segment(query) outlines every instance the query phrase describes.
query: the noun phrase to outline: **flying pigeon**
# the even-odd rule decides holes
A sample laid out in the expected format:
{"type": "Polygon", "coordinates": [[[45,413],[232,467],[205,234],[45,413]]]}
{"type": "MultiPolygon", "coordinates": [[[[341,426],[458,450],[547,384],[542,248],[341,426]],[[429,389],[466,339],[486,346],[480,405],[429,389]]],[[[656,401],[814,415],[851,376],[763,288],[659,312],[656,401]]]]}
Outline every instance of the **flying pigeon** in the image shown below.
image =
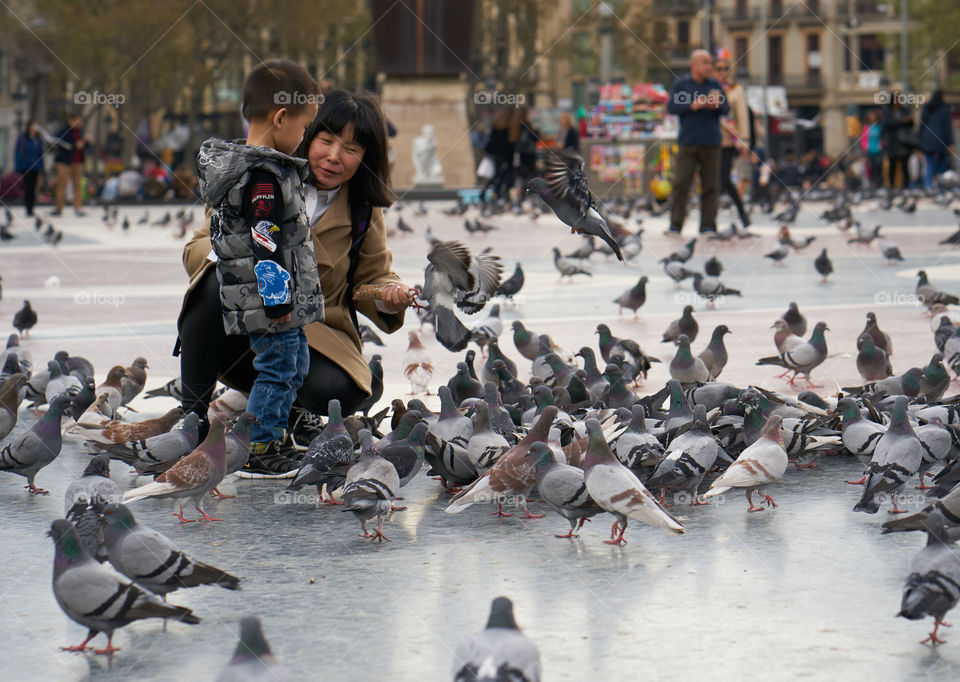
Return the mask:
{"type": "Polygon", "coordinates": [[[402,357],[403,372],[411,386],[410,396],[426,392],[429,396],[429,386],[434,373],[434,363],[431,354],[427,351],[415,330],[410,330],[409,335],[409,344],[402,357]]]}
{"type": "Polygon", "coordinates": [[[586,233],[600,238],[613,250],[619,260],[623,260],[621,250],[606,221],[598,211],[596,199],[589,190],[583,170],[584,159],[575,154],[564,152],[552,152],[545,158],[545,179],[533,178],[526,184],[525,193],[533,192],[540,196],[550,207],[561,221],[571,227],[571,232],[581,234],[586,233]]]}

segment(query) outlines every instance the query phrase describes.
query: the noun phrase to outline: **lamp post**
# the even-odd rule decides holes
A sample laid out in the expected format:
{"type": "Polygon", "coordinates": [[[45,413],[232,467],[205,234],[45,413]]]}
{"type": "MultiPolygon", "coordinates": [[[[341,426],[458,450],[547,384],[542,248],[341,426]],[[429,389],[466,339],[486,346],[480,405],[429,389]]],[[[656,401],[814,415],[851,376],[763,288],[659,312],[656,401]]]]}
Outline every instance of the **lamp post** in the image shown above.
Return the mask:
{"type": "Polygon", "coordinates": [[[601,59],[600,64],[600,79],[602,85],[610,82],[612,75],[612,39],[613,29],[611,18],[614,13],[613,7],[607,2],[602,2],[598,5],[598,9],[601,19],[599,31],[600,37],[600,55],[601,59]]]}
{"type": "Polygon", "coordinates": [[[901,38],[901,88],[905,93],[908,89],[908,23],[907,0],[900,0],[901,38]]]}

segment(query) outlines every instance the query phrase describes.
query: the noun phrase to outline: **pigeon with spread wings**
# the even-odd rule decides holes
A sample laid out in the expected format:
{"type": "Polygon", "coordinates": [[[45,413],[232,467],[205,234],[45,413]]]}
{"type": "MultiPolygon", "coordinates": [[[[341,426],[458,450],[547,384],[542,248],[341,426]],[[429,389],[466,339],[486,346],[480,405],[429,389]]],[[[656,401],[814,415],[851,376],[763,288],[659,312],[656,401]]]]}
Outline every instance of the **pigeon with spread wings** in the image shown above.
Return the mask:
{"type": "Polygon", "coordinates": [[[624,261],[621,250],[606,221],[598,211],[596,199],[589,190],[583,170],[584,161],[579,155],[565,152],[550,152],[545,159],[545,178],[535,178],[530,180],[526,187],[526,192],[535,192],[548,204],[560,220],[571,227],[571,232],[597,236],[609,245],[620,261],[624,261]]]}
{"type": "Polygon", "coordinates": [[[455,315],[454,306],[469,314],[474,314],[480,311],[495,294],[500,284],[502,269],[499,257],[488,253],[473,256],[467,247],[460,242],[435,240],[431,244],[424,276],[423,298],[429,301],[430,309],[433,313],[437,340],[450,351],[458,352],[465,348],[470,338],[470,332],[455,315]]]}

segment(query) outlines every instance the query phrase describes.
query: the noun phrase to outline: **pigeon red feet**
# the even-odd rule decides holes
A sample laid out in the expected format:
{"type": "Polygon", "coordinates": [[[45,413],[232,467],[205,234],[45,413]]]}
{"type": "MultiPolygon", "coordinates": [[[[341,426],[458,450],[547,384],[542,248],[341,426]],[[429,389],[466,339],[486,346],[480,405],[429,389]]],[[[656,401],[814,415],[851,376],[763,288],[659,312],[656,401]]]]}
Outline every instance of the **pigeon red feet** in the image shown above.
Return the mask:
{"type": "Polygon", "coordinates": [[[99,649],[95,649],[94,654],[111,656],[116,652],[121,649],[113,646],[109,641],[108,644],[105,648],[99,649]]]}
{"type": "Polygon", "coordinates": [[[535,519],[544,518],[545,514],[532,514],[524,505],[523,509],[523,513],[520,519],[535,519]]]}
{"type": "Polygon", "coordinates": [[[75,652],[84,651],[88,649],[92,649],[92,647],[87,647],[88,642],[96,636],[95,634],[89,634],[86,638],[81,644],[73,646],[60,647],[61,651],[75,652]]]}
{"type": "Polygon", "coordinates": [[[672,504],[668,503],[665,499],[665,490],[661,488],[659,499],[660,504],[664,507],[669,507],[673,506],[672,504]]]}
{"type": "Polygon", "coordinates": [[[565,538],[563,539],[579,538],[579,535],[574,533],[574,529],[572,527],[567,534],[555,534],[555,538],[565,538]]]}
{"type": "Polygon", "coordinates": [[[391,505],[390,511],[393,512],[399,512],[404,511],[408,508],[405,506],[401,507],[397,507],[393,505],[391,505]]]}
{"type": "Polygon", "coordinates": [[[864,476],[859,479],[855,481],[845,481],[846,484],[855,485],[862,485],[864,484],[866,480],[866,476],[864,476]]]}
{"type": "Polygon", "coordinates": [[[751,501],[749,508],[748,507],[748,512],[753,512],[764,511],[764,508],[761,506],[754,506],[751,501]]]}
{"type": "Polygon", "coordinates": [[[794,461],[796,464],[796,468],[800,469],[811,468],[817,468],[817,460],[815,459],[807,463],[796,463],[796,459],[794,461]]]}
{"type": "Polygon", "coordinates": [[[935,626],[933,632],[924,640],[919,643],[923,644],[927,644],[929,642],[931,646],[935,646],[939,644],[943,644],[947,642],[937,637],[938,630],[941,625],[945,624],[935,618],[935,626]]]}
{"type": "Polygon", "coordinates": [[[221,492],[216,487],[211,490],[211,496],[222,499],[231,499],[236,496],[230,495],[226,495],[221,492]]]}
{"type": "Polygon", "coordinates": [[[502,511],[502,504],[498,504],[497,511],[492,514],[500,518],[511,517],[513,513],[507,513],[502,511]]]}
{"type": "Polygon", "coordinates": [[[35,486],[30,484],[24,487],[28,490],[30,494],[41,495],[48,495],[49,491],[35,486]]]}
{"type": "Polygon", "coordinates": [[[763,499],[761,500],[761,504],[766,504],[770,507],[774,508],[778,507],[771,495],[764,495],[763,499]]]}
{"type": "Polygon", "coordinates": [[[606,544],[614,545],[618,545],[618,546],[627,544],[627,542],[624,538],[624,535],[627,525],[625,522],[621,528],[620,526],[619,534],[615,539],[611,533],[611,539],[602,541],[606,544]]]}
{"type": "Polygon", "coordinates": [[[222,521],[222,519],[209,516],[201,507],[197,506],[196,509],[201,515],[202,520],[207,522],[214,521],[222,521]]]}
{"type": "Polygon", "coordinates": [[[691,501],[690,506],[709,506],[709,502],[703,501],[701,500],[695,495],[692,502],[691,501]]]}
{"type": "Polygon", "coordinates": [[[177,516],[181,523],[189,523],[194,522],[197,520],[188,519],[183,516],[183,510],[184,509],[180,508],[179,512],[172,515],[177,516]]]}
{"type": "Polygon", "coordinates": [[[897,502],[896,496],[893,496],[893,505],[892,509],[888,511],[888,514],[900,514],[905,513],[909,510],[903,510],[898,507],[897,502]]]}
{"type": "Polygon", "coordinates": [[[611,527],[611,531],[610,536],[611,539],[615,538],[619,529],[619,523],[618,521],[614,521],[611,527]]]}

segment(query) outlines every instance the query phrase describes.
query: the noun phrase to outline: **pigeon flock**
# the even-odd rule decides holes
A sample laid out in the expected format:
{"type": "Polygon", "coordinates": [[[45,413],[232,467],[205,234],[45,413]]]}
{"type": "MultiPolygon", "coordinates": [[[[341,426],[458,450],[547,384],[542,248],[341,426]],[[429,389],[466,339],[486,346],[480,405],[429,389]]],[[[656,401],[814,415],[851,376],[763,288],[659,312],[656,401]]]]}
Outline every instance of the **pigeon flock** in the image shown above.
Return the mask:
{"type": "MultiPolygon", "coordinates": [[[[744,358],[735,321],[706,324],[696,318],[731,297],[751,297],[732,262],[715,249],[695,268],[698,246],[763,241],[763,237],[737,228],[668,245],[651,275],[637,273],[642,244],[638,204],[601,201],[587,188],[582,159],[557,153],[548,159],[545,179],[532,180],[517,204],[455,205],[448,213],[463,218],[467,239],[441,239],[427,228],[423,278],[405,333],[405,352],[369,354],[374,393],[352,416],[331,400],[323,423],[296,445],[302,452],[301,467],[276,485],[279,496],[315,489],[317,513],[332,516],[344,543],[380,547],[397,540],[398,520],[414,502],[442,509],[444,522],[456,528],[491,514],[488,524],[527,524],[552,542],[580,542],[584,524],[605,520],[602,544],[668,555],[682,552],[687,531],[703,527],[720,502],[736,498],[748,517],[772,516],[790,503],[775,499],[784,481],[802,480],[814,466],[829,472],[833,461],[848,460],[863,469],[860,481],[835,480],[838,492],[858,490],[849,511],[889,516],[876,533],[918,531],[927,535],[897,593],[878,594],[894,615],[913,620],[932,618],[931,647],[945,642],[946,617],[960,597],[960,451],[960,401],[948,395],[952,377],[960,380],[960,327],[949,311],[960,299],[925,269],[917,269],[914,296],[933,321],[927,365],[894,369],[896,329],[886,327],[882,308],[865,309],[863,330],[854,338],[834,339],[828,313],[809,319],[795,302],[783,301],[782,314],[768,316],[767,353],[748,358],[755,371],[751,382],[722,380],[730,357],[744,358]],[[625,325],[642,320],[647,300],[687,286],[695,294],[653,338],[618,336],[606,322],[585,326],[567,349],[543,332],[522,297],[535,286],[530,265],[511,259],[512,270],[482,241],[506,212],[535,221],[548,210],[584,240],[577,252],[547,246],[563,288],[594,278],[590,257],[597,252],[623,271],[624,291],[606,305],[625,325]],[[829,357],[856,367],[861,384],[842,387],[821,367],[829,357]],[[903,508],[908,485],[923,488],[929,503],[920,510],[903,508]],[[402,377],[410,395],[388,395],[389,377],[402,377]],[[416,479],[433,491],[428,501],[410,498],[416,479]],[[444,377],[442,354],[456,354],[456,371],[444,377]],[[655,384],[649,375],[655,366],[670,378],[655,384]],[[664,532],[639,535],[642,524],[664,532]]],[[[176,405],[183,395],[178,378],[150,387],[146,357],[96,373],[90,361],[63,351],[34,363],[30,332],[44,323],[28,300],[9,321],[14,330],[0,356],[0,471],[26,478],[25,496],[64,492],[64,517],[42,522],[54,542],[52,595],[67,617],[88,630],[83,641],[64,650],[82,652],[101,634],[107,639],[93,653],[115,656],[114,632],[145,618],[204,628],[210,606],[249,585],[243,564],[212,566],[204,541],[175,542],[166,535],[183,524],[217,527],[216,509],[232,503],[219,486],[243,468],[249,455],[250,415],[242,393],[224,388],[210,406],[206,434],[178,406],[144,419],[129,403],[149,399],[176,405]],[[66,442],[89,454],[65,491],[43,489],[44,470],[61,454],[66,442]],[[141,509],[163,504],[174,505],[169,527],[150,528],[137,521],[141,509]],[[177,606],[177,590],[208,590],[209,605],[177,606]]],[[[540,680],[537,634],[520,632],[511,598],[497,597],[491,603],[485,629],[463,634],[453,657],[453,680],[540,680]]],[[[258,617],[239,621],[239,641],[220,679],[288,679],[290,673],[274,658],[258,617]]],[[[796,207],[783,214],[774,249],[756,252],[776,277],[816,239],[789,233],[796,207]]],[[[903,261],[899,246],[875,229],[863,232],[849,211],[839,210],[822,219],[856,231],[849,248],[879,244],[880,263],[903,261]]],[[[392,236],[413,234],[429,211],[421,202],[408,222],[398,204],[387,213],[392,236]]],[[[836,268],[823,247],[808,270],[811,281],[828,284],[836,268]]],[[[388,347],[367,325],[360,332],[365,346],[388,347]]],[[[516,601],[521,617],[532,604],[516,601]]]]}

